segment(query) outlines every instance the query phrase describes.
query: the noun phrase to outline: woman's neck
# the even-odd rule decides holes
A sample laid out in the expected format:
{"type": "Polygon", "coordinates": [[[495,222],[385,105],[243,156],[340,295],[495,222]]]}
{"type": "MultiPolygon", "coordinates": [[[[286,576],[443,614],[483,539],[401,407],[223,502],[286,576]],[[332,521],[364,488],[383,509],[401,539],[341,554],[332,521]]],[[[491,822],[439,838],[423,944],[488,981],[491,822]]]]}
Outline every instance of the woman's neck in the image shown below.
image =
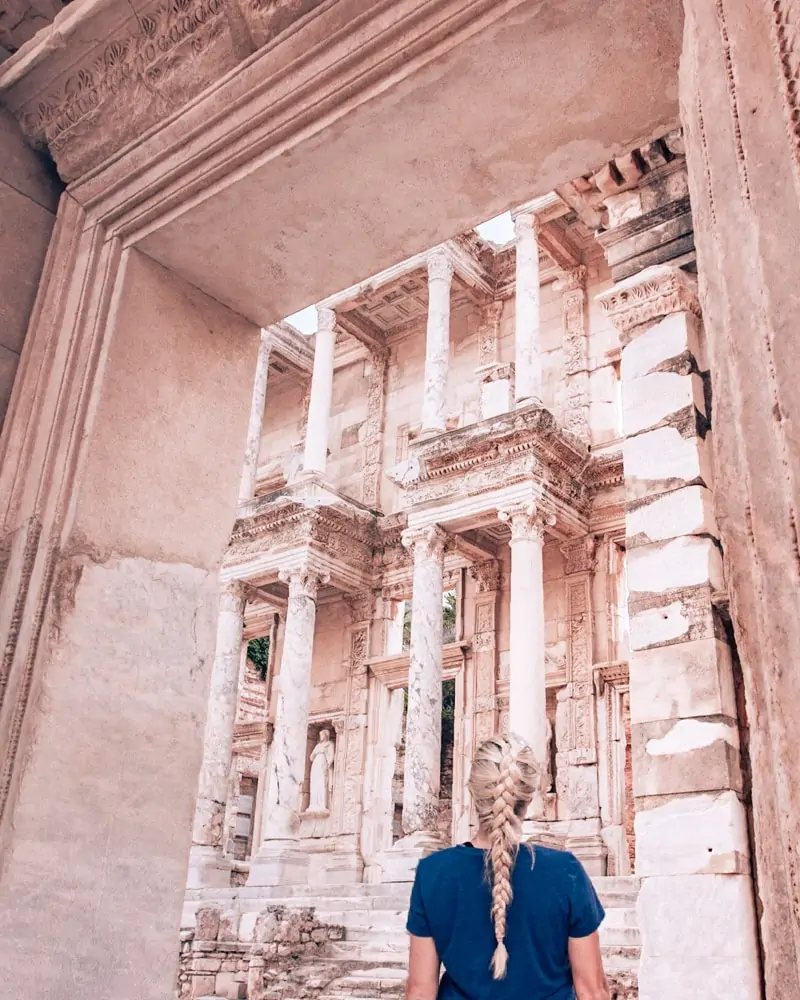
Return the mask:
{"type": "Polygon", "coordinates": [[[491,845],[489,836],[480,829],[471,840],[472,845],[476,848],[485,850],[490,848],[491,845]]]}

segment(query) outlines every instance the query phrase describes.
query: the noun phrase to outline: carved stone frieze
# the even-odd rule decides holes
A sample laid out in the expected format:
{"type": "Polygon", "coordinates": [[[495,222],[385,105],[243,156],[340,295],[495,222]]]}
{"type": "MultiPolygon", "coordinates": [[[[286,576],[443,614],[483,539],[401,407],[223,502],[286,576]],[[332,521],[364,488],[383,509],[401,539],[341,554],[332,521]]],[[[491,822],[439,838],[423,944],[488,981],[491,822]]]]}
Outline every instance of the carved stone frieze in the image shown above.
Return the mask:
{"type": "Polygon", "coordinates": [[[470,575],[475,582],[477,594],[491,593],[500,589],[501,573],[499,563],[495,560],[489,560],[482,563],[473,563],[469,568],[470,575]]]}
{"type": "Polygon", "coordinates": [[[377,510],[380,504],[380,481],[383,462],[383,430],[385,409],[388,356],[374,351],[371,357],[372,370],[370,374],[367,398],[367,417],[363,430],[363,440],[365,460],[362,475],[362,503],[366,506],[377,510]]]}
{"type": "Polygon", "coordinates": [[[566,575],[577,573],[593,572],[595,567],[596,545],[596,539],[592,534],[585,537],[570,541],[560,547],[565,560],[564,571],[566,575]]]}
{"type": "Polygon", "coordinates": [[[459,496],[469,496],[518,481],[533,478],[547,485],[549,491],[575,509],[585,512],[588,502],[584,481],[584,473],[589,462],[588,449],[579,440],[563,431],[549,411],[537,406],[529,406],[445,434],[411,443],[402,482],[407,502],[414,504],[437,500],[451,495],[457,479],[459,496]]]}
{"type": "Polygon", "coordinates": [[[650,268],[614,286],[607,292],[598,297],[604,311],[625,340],[637,327],[653,323],[666,316],[678,312],[689,312],[700,317],[701,311],[697,287],[697,278],[671,265],[662,265],[650,268]]]}

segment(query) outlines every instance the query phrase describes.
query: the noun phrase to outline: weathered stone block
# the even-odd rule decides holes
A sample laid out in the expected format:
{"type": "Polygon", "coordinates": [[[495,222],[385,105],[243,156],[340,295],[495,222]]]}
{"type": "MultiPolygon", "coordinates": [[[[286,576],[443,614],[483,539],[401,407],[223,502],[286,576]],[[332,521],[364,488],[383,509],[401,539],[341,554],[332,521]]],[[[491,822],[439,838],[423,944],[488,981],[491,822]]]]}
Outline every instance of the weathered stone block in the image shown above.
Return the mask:
{"type": "Polygon", "coordinates": [[[741,774],[737,732],[734,723],[695,719],[672,721],[659,721],[633,724],[632,729],[632,754],[634,793],[637,798],[732,789],[741,792],[741,774]]]}
{"type": "Polygon", "coordinates": [[[215,973],[219,971],[221,966],[221,960],[217,958],[200,957],[193,960],[193,971],[200,973],[215,973]]]}
{"type": "Polygon", "coordinates": [[[637,911],[643,945],[639,976],[639,1000],[661,1000],[665,997],[680,997],[684,1000],[754,1000],[760,996],[760,976],[755,949],[741,945],[755,938],[755,917],[750,877],[743,875],[677,875],[646,878],[639,893],[637,911]]]}
{"type": "Polygon", "coordinates": [[[213,994],[215,985],[215,977],[212,973],[211,975],[193,975],[191,981],[191,998],[195,999],[213,994]]]}
{"type": "Polygon", "coordinates": [[[631,616],[629,620],[630,642],[632,648],[643,649],[651,646],[688,638],[691,622],[681,601],[674,601],[663,606],[655,607],[631,616]]]}
{"type": "Polygon", "coordinates": [[[626,515],[626,542],[628,550],[638,545],[663,541],[681,536],[700,535],[720,537],[713,511],[713,496],[707,487],[697,484],[662,494],[651,500],[643,500],[629,506],[626,515]]]}
{"type": "Polygon", "coordinates": [[[217,907],[199,908],[196,917],[196,927],[195,940],[210,941],[216,940],[219,931],[220,919],[220,911],[217,907]]]}
{"type": "Polygon", "coordinates": [[[622,382],[623,408],[623,427],[626,435],[636,435],[661,425],[671,417],[689,407],[705,415],[705,399],[703,381],[698,374],[685,374],[673,371],[658,371],[622,382]]]}
{"type": "Polygon", "coordinates": [[[699,339],[699,320],[690,312],[679,312],[665,317],[649,327],[638,330],[635,337],[623,348],[621,362],[621,375],[624,382],[646,375],[687,352],[695,358],[700,354],[699,339]]]}
{"type": "Polygon", "coordinates": [[[221,971],[216,975],[214,992],[217,997],[226,997],[234,986],[234,974],[231,972],[221,971]]]}
{"type": "Polygon", "coordinates": [[[225,911],[220,914],[219,927],[217,938],[220,941],[234,941],[238,940],[238,928],[240,916],[239,913],[233,910],[225,911]]]}
{"type": "Polygon", "coordinates": [[[665,493],[699,482],[706,485],[713,484],[713,471],[709,447],[710,443],[709,435],[704,439],[692,434],[683,437],[676,426],[666,426],[625,439],[623,446],[626,494],[629,500],[665,493]]]}
{"type": "Polygon", "coordinates": [[[636,835],[636,867],[638,875],[748,874],[750,868],[747,823],[744,807],[734,790],[713,794],[694,795],[677,798],[637,811],[635,823],[636,835]]]}
{"type": "Polygon", "coordinates": [[[631,720],[633,724],[666,719],[686,719],[718,715],[730,718],[736,718],[735,696],[729,646],[717,639],[702,639],[631,652],[629,665],[631,720]]]}
{"type": "Polygon", "coordinates": [[[713,588],[721,588],[724,582],[722,560],[719,548],[712,540],[704,537],[689,536],[637,547],[627,554],[627,580],[629,593],[661,593],[670,590],[710,583],[713,588]]]}
{"type": "Polygon", "coordinates": [[[280,923],[276,914],[270,911],[266,911],[258,915],[254,926],[253,941],[260,943],[270,943],[274,941],[278,935],[280,923]]]}

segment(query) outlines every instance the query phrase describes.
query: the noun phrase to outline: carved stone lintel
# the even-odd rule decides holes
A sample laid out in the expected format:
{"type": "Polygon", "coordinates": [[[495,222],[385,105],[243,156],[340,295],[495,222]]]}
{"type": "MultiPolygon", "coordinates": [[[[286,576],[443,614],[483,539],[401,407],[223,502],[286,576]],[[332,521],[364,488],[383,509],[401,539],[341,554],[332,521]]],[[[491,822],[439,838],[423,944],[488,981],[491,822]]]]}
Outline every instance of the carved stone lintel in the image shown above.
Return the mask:
{"type": "Polygon", "coordinates": [[[501,521],[509,524],[511,531],[511,543],[521,540],[543,540],[545,528],[553,526],[556,522],[554,514],[542,505],[535,502],[521,503],[509,505],[498,510],[498,516],[501,521]]]}
{"type": "Polygon", "coordinates": [[[403,546],[408,549],[413,549],[414,559],[431,559],[442,560],[444,556],[444,549],[449,536],[444,530],[437,525],[431,525],[421,528],[404,530],[401,537],[403,546]]]}
{"type": "Polygon", "coordinates": [[[345,603],[349,606],[353,623],[365,622],[369,622],[373,619],[375,600],[375,593],[371,590],[369,590],[345,596],[345,603]]]}
{"type": "Polygon", "coordinates": [[[560,547],[565,561],[565,574],[569,575],[574,573],[593,572],[596,564],[596,539],[594,535],[586,535],[584,537],[566,542],[560,547]]]}
{"type": "Polygon", "coordinates": [[[604,311],[624,338],[638,327],[653,323],[668,315],[679,312],[688,312],[700,318],[701,311],[697,287],[697,278],[671,265],[661,265],[649,268],[634,276],[619,283],[598,298],[604,311]]]}
{"type": "Polygon", "coordinates": [[[472,564],[469,569],[470,575],[475,582],[477,593],[481,594],[496,591],[500,588],[500,568],[499,563],[495,560],[488,560],[487,562],[472,564]]]}

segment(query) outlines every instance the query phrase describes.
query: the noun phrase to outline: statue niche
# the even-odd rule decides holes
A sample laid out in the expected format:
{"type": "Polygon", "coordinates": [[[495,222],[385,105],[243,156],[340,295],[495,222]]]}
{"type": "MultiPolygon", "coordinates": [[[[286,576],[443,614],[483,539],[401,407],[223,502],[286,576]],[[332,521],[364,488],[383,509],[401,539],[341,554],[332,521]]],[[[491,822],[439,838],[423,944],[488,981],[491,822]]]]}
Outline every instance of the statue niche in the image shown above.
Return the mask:
{"type": "Polygon", "coordinates": [[[314,819],[325,819],[330,815],[333,789],[333,783],[335,752],[335,745],[331,738],[331,733],[329,729],[320,729],[318,737],[318,741],[311,752],[309,762],[309,781],[308,806],[303,818],[314,819]]]}

